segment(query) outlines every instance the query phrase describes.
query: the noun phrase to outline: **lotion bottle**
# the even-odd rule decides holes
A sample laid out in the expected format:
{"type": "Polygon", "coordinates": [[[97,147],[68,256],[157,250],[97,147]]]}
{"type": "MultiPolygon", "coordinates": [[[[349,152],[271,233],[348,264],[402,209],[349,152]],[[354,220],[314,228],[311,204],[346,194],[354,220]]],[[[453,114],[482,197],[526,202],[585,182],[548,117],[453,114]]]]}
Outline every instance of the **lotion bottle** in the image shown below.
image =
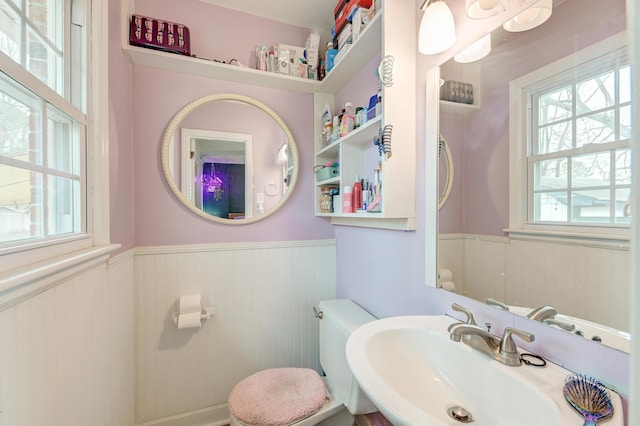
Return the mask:
{"type": "Polygon", "coordinates": [[[342,198],[342,212],[345,213],[354,213],[353,200],[353,191],[351,186],[345,186],[343,190],[342,198]]]}

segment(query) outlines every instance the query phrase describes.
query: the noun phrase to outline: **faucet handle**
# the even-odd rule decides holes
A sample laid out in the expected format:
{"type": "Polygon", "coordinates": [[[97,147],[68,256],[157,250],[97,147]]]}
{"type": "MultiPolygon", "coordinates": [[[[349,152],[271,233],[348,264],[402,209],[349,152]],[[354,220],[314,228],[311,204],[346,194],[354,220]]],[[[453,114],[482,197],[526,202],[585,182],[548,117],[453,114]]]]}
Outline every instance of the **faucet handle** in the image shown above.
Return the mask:
{"type": "Polygon", "coordinates": [[[455,311],[461,312],[465,314],[467,318],[466,320],[466,324],[477,325],[475,321],[474,317],[470,310],[456,303],[452,303],[452,309],[455,311]]]}
{"type": "Polygon", "coordinates": [[[509,306],[504,303],[495,299],[491,298],[487,298],[485,301],[487,305],[494,306],[505,311],[509,311],[509,306]]]}
{"type": "Polygon", "coordinates": [[[516,346],[512,336],[515,335],[527,342],[532,342],[535,340],[535,336],[531,333],[526,332],[522,330],[510,327],[506,327],[500,343],[500,349],[501,353],[506,354],[517,354],[516,346]]]}
{"type": "Polygon", "coordinates": [[[575,324],[568,323],[561,321],[553,319],[546,319],[542,321],[545,325],[546,324],[558,327],[562,329],[570,332],[574,332],[576,328],[575,324]]]}

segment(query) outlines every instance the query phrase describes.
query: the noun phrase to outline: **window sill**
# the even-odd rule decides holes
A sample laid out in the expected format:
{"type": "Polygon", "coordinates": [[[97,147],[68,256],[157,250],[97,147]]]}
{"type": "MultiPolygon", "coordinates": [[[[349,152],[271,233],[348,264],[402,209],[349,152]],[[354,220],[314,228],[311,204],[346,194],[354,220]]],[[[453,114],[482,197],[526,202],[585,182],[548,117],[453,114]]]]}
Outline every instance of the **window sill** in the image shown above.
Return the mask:
{"type": "Polygon", "coordinates": [[[583,233],[564,231],[549,230],[527,229],[504,229],[504,232],[508,234],[510,239],[517,240],[523,240],[545,242],[551,242],[561,244],[582,246],[585,247],[604,248],[622,250],[629,250],[630,246],[630,237],[626,235],[583,233]]]}
{"type": "Polygon", "coordinates": [[[61,283],[75,275],[107,261],[109,254],[121,246],[117,244],[108,244],[76,251],[69,254],[4,272],[0,274],[0,311],[12,306],[49,289],[61,283]]]}

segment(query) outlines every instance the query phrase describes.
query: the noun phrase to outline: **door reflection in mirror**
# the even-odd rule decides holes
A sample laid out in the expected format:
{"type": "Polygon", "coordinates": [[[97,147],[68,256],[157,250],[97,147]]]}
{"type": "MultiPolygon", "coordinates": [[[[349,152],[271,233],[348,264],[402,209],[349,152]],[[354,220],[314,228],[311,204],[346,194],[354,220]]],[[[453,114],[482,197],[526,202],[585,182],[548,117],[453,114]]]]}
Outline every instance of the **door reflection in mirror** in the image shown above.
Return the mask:
{"type": "Polygon", "coordinates": [[[253,137],[249,134],[182,128],[182,191],[193,204],[205,212],[221,218],[230,219],[241,219],[252,216],[253,209],[252,196],[253,160],[253,137]]]}

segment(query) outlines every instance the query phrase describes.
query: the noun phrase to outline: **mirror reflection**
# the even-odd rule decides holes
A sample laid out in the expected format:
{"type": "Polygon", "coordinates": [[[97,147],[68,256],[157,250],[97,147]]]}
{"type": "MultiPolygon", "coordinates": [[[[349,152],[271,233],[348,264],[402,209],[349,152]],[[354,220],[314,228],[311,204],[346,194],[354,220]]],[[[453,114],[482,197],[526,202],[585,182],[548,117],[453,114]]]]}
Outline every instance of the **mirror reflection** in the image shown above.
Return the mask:
{"type": "Polygon", "coordinates": [[[264,218],[277,211],[290,195],[296,180],[298,159],[296,146],[289,129],[276,113],[267,106],[253,99],[235,94],[215,94],[196,100],[179,111],[169,125],[163,143],[163,167],[168,184],[178,199],[193,212],[212,221],[229,224],[240,224],[251,223],[264,218]]]}
{"type": "Polygon", "coordinates": [[[631,188],[628,110],[631,105],[628,61],[624,53],[626,13],[624,1],[555,0],[552,16],[542,25],[528,31],[511,32],[501,27],[491,34],[491,52],[481,60],[465,63],[452,60],[440,67],[441,79],[473,84],[472,103],[468,97],[457,102],[440,102],[440,131],[451,151],[456,172],[450,197],[439,213],[438,267],[455,292],[622,350],[629,351],[628,289],[630,265],[627,229],[631,219],[627,206],[631,188]],[[571,72],[557,68],[569,62],[571,72]],[[596,54],[595,62],[586,62],[587,56],[596,54]],[[534,156],[527,157],[527,147],[533,147],[534,156]],[[520,162],[517,150],[525,151],[520,162]],[[518,193],[513,187],[525,187],[518,193]]]}

